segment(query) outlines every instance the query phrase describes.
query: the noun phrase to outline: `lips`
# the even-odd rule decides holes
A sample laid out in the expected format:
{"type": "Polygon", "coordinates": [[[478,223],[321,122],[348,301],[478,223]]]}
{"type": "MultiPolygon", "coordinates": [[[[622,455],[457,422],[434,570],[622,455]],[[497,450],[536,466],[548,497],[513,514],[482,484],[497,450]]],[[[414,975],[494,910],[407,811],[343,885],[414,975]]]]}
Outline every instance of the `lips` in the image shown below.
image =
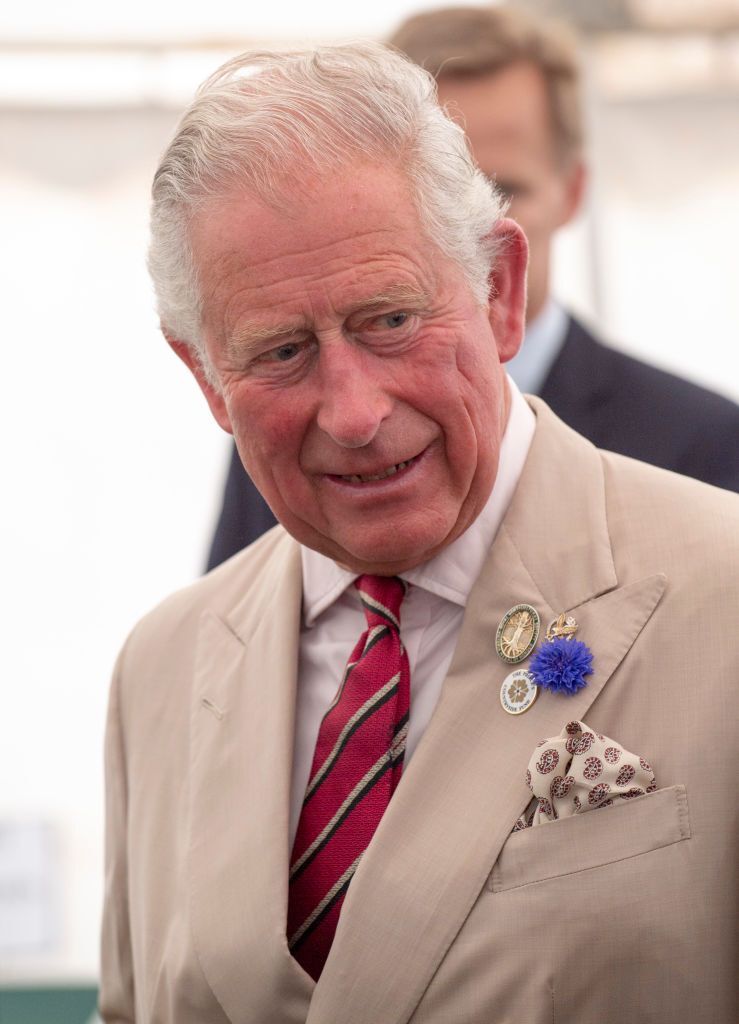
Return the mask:
{"type": "Polygon", "coordinates": [[[390,466],[374,474],[330,474],[334,479],[353,484],[361,484],[381,481],[391,477],[415,463],[420,458],[420,454],[390,466]]]}
{"type": "Polygon", "coordinates": [[[415,459],[411,459],[404,462],[398,463],[375,475],[342,475],[339,479],[354,483],[361,483],[372,482],[382,480],[394,475],[399,471],[410,465],[415,459]]]}

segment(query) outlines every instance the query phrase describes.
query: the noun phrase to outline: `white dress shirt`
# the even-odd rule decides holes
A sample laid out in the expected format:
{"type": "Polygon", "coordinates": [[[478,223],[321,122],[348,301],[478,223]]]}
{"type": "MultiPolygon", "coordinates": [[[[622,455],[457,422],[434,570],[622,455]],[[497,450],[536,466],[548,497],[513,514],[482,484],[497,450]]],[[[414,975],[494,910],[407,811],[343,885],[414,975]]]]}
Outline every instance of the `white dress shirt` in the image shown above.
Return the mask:
{"type": "MultiPolygon", "coordinates": [[[[509,379],[512,406],[502,442],[497,476],[491,495],[477,519],[459,538],[428,562],[400,575],[412,584],[401,606],[401,633],[409,658],[411,678],[410,717],[405,759],[407,765],[431,718],[452,658],[469,593],[479,574],[520,477],[535,430],[535,418],[515,384],[509,379]]],[[[351,651],[367,625],[355,587],[350,586],[358,576],[339,567],[334,561],[304,546],[301,550],[303,579],[303,622],[300,641],[295,737],[291,792],[290,839],[292,845],[309,776],[320,723],[336,693],[351,651]]]]}

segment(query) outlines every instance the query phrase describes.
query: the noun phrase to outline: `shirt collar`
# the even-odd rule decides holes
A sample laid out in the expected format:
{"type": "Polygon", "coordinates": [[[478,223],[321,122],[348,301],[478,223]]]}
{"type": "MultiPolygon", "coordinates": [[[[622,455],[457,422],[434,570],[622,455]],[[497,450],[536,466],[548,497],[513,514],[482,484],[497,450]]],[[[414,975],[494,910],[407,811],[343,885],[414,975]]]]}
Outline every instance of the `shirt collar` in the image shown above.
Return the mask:
{"type": "MultiPolygon", "coordinates": [[[[535,430],[535,417],[510,377],[508,381],[511,398],[509,417],[502,441],[496,480],[488,501],[477,518],[463,534],[429,561],[401,574],[403,578],[419,587],[464,607],[469,593],[481,570],[521,475],[535,430]]],[[[301,545],[303,584],[303,612],[305,625],[311,627],[319,615],[334,603],[359,575],[341,568],[332,559],[301,545]]]]}
{"type": "Polygon", "coordinates": [[[524,341],[518,353],[507,365],[507,370],[522,392],[533,394],[539,393],[564,342],[567,332],[569,320],[568,314],[555,300],[550,297],[542,310],[536,318],[527,324],[524,341]]]}

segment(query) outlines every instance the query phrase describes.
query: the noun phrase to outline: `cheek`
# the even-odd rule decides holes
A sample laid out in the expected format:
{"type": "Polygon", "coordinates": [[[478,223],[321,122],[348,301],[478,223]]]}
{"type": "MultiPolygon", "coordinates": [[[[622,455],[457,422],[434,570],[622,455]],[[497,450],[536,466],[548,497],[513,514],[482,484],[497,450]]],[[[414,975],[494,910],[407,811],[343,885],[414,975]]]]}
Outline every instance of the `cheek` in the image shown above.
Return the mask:
{"type": "Polygon", "coordinates": [[[500,369],[500,365],[494,335],[486,324],[486,332],[482,341],[475,345],[461,346],[458,350],[456,365],[460,394],[464,402],[470,409],[489,408],[494,404],[496,396],[496,382],[500,369]]]}
{"type": "Polygon", "coordinates": [[[522,217],[522,225],[526,231],[536,237],[548,237],[561,225],[565,212],[565,194],[561,183],[557,181],[549,181],[544,185],[530,198],[526,212],[527,228],[522,217]]]}
{"type": "Polygon", "coordinates": [[[511,216],[519,222],[527,235],[535,237],[546,233],[552,229],[559,213],[559,202],[557,183],[550,181],[537,183],[526,195],[514,200],[511,206],[511,216]]]}
{"type": "Polygon", "coordinates": [[[297,458],[301,440],[305,430],[305,416],[298,402],[261,388],[247,387],[243,385],[228,396],[227,403],[240,453],[247,463],[254,466],[256,471],[263,473],[268,470],[271,463],[297,458]]]}
{"type": "Polygon", "coordinates": [[[463,402],[468,423],[468,442],[470,450],[478,461],[484,458],[484,453],[497,446],[505,426],[505,372],[497,357],[497,352],[482,351],[459,366],[464,382],[463,402]]]}
{"type": "Polygon", "coordinates": [[[520,224],[529,240],[535,240],[540,237],[545,230],[545,220],[540,202],[534,197],[530,197],[512,204],[509,215],[520,224]]]}

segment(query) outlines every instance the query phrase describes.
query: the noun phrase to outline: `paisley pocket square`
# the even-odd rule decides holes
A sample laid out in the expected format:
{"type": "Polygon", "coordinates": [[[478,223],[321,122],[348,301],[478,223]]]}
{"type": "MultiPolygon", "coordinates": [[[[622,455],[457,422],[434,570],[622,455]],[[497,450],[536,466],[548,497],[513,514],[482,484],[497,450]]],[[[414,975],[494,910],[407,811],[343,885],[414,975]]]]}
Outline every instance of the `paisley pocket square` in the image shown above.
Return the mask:
{"type": "Polygon", "coordinates": [[[546,823],[594,809],[612,805],[616,800],[633,798],[657,790],[654,774],[649,764],[643,758],[631,753],[616,742],[594,731],[583,722],[573,721],[567,724],[558,736],[542,740],[531,757],[526,775],[526,781],[535,798],[523,816],[516,821],[513,831],[546,823]]]}

